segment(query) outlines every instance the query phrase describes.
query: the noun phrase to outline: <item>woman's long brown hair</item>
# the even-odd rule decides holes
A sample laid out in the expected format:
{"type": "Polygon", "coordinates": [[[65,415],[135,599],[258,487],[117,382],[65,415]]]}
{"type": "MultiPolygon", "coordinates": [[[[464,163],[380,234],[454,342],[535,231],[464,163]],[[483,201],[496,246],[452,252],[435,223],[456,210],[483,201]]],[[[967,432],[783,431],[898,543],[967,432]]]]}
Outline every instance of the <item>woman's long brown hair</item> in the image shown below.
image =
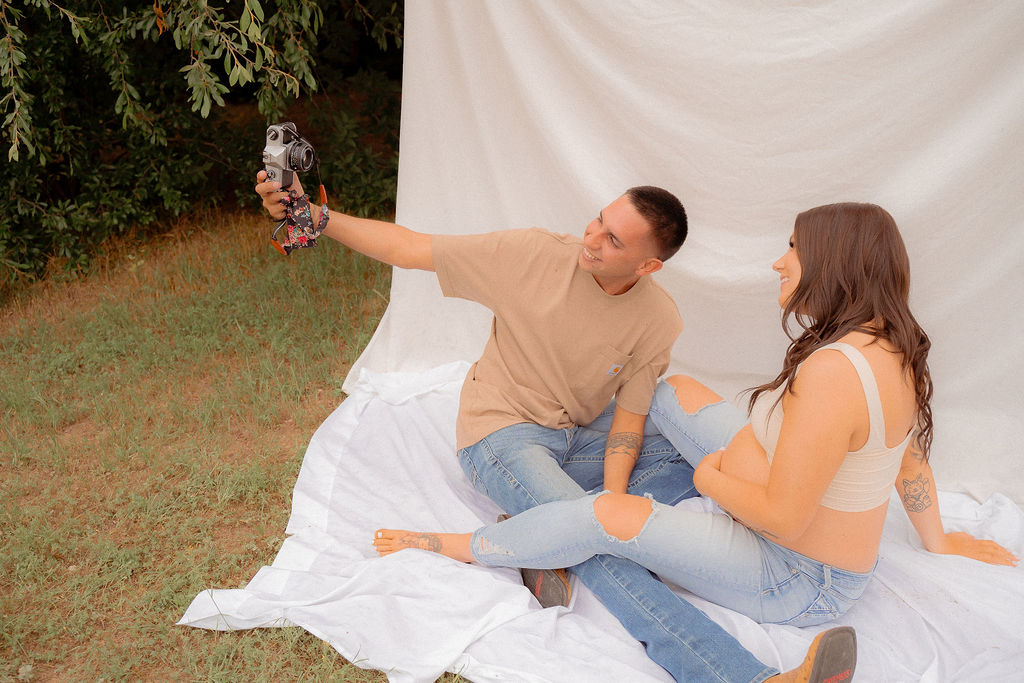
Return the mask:
{"type": "Polygon", "coordinates": [[[927,363],[930,340],[909,309],[909,258],[895,221],[887,211],[873,204],[841,203],[814,208],[797,215],[794,232],[795,246],[801,269],[800,279],[782,312],[783,327],[791,342],[786,353],[782,370],[774,380],[752,389],[749,406],[753,406],[759,395],[783,385],[790,391],[799,365],[816,350],[854,331],[862,331],[889,342],[900,353],[903,370],[910,372],[915,386],[917,413],[915,447],[918,457],[927,458],[932,440],[932,384],[927,363]],[[793,318],[802,331],[794,337],[789,324],[793,318]]]}

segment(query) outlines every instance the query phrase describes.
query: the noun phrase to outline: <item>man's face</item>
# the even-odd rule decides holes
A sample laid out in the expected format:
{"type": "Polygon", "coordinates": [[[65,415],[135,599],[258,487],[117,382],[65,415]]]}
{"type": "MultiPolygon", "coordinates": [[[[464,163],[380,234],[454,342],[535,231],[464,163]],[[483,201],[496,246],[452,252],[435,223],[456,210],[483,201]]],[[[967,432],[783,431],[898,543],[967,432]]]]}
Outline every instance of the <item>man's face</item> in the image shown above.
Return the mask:
{"type": "Polygon", "coordinates": [[[579,265],[585,271],[591,273],[606,292],[616,294],[626,291],[644,274],[654,272],[661,267],[661,261],[656,257],[657,249],[648,223],[637,211],[628,196],[623,195],[604,208],[586,228],[583,239],[584,245],[579,256],[579,265]]]}

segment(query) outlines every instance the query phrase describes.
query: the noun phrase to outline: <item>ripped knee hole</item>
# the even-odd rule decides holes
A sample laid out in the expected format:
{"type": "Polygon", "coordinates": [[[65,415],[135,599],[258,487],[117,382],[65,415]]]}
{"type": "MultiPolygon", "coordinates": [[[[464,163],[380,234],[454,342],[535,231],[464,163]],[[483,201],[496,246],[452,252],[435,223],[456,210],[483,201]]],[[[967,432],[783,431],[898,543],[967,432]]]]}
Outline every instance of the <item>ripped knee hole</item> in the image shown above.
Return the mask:
{"type": "Polygon", "coordinates": [[[652,501],[648,498],[626,494],[613,494],[599,495],[594,502],[594,510],[596,519],[608,534],[622,541],[629,541],[636,537],[644,527],[653,510],[652,501]]]}

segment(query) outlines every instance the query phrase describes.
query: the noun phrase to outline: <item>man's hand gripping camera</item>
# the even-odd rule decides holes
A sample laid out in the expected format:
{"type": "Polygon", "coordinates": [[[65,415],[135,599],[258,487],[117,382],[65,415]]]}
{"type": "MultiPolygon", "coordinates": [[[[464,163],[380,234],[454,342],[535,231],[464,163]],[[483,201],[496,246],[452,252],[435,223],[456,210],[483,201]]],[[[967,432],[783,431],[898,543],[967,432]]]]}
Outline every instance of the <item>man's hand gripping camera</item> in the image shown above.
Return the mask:
{"type": "Polygon", "coordinates": [[[320,218],[314,226],[311,213],[308,194],[299,195],[293,190],[289,191],[289,197],[282,200],[286,210],[286,216],[274,229],[271,240],[274,247],[287,256],[293,249],[317,246],[317,239],[326,227],[329,217],[326,193],[319,171],[319,159],[312,145],[298,133],[294,124],[289,121],[267,127],[266,141],[262,156],[268,180],[280,182],[282,188],[287,188],[293,183],[295,171],[306,172],[315,165],[320,183],[320,200],[322,207],[320,218]],[[286,227],[284,238],[279,242],[278,235],[282,227],[286,227]]]}

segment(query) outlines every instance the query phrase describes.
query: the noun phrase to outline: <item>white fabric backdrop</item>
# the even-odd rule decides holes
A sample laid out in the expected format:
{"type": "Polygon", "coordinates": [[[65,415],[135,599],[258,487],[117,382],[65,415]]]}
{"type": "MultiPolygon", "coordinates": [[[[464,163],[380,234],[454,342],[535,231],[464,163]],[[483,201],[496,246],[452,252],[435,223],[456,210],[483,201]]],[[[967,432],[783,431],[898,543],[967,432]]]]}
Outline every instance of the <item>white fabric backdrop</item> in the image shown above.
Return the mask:
{"type": "MultiPolygon", "coordinates": [[[[933,464],[940,489],[968,492],[981,501],[996,490],[1024,503],[1024,475],[1018,466],[1022,401],[1024,314],[1016,300],[1024,288],[1024,2],[962,2],[955,0],[775,3],[594,0],[549,2],[417,0],[407,3],[398,221],[418,231],[466,233],[535,225],[578,235],[596,212],[631,185],[658,184],[680,195],[691,217],[691,237],[657,279],[673,293],[687,326],[674,351],[672,371],[693,374],[729,397],[777,373],[785,345],[776,307],[777,280],[769,265],[783,252],[796,212],[836,201],[871,201],[888,208],[900,225],[911,256],[915,312],[933,340],[936,431],[933,464]]],[[[479,355],[488,329],[489,312],[473,304],[442,299],[433,274],[397,271],[386,317],[357,367],[380,371],[421,370],[479,355]]]]}
{"type": "MultiPolygon", "coordinates": [[[[494,520],[500,508],[473,488],[453,457],[459,390],[469,364],[460,361],[419,373],[360,373],[352,393],[312,436],[296,483],[286,539],[270,567],[263,567],[243,589],[205,590],[197,594],[178,624],[220,630],[300,625],[361,667],[383,670],[394,683],[431,683],[447,669],[477,683],[671,683],[671,679],[587,589],[577,583],[571,608],[541,609],[514,569],[489,569],[413,549],[378,559],[372,547],[373,530],[380,527],[467,531],[494,520]]],[[[831,625],[852,625],[859,635],[856,680],[879,683],[1018,680],[1024,667],[1024,567],[990,566],[960,557],[925,553],[893,491],[874,576],[857,605],[831,625]]],[[[784,671],[799,664],[815,634],[828,626],[806,628],[756,623],[745,616],[679,591],[724,628],[764,663],[784,671]]],[[[964,494],[939,492],[944,527],[997,540],[1019,556],[1024,556],[1024,511],[999,493],[979,504],[964,494]]],[[[707,508],[711,503],[696,497],[680,504],[707,508]]]]}

